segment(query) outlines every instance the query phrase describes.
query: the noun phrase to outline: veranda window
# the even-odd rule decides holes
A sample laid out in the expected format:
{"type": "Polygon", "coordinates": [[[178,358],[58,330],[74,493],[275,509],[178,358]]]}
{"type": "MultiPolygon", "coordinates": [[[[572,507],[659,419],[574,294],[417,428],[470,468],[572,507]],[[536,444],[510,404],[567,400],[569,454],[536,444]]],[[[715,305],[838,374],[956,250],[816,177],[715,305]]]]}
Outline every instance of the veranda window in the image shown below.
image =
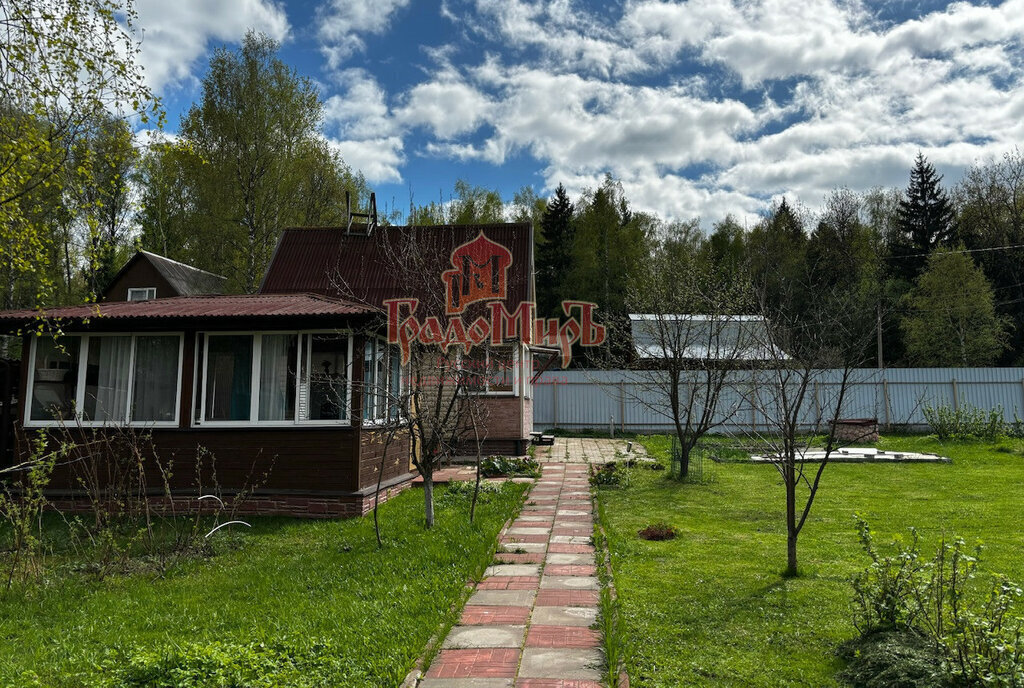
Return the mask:
{"type": "Polygon", "coordinates": [[[363,408],[363,420],[377,422],[389,419],[394,420],[399,417],[401,405],[401,358],[399,348],[388,346],[384,340],[373,338],[367,339],[364,347],[363,408]]]}
{"type": "Polygon", "coordinates": [[[202,375],[203,387],[195,417],[202,424],[293,424],[298,422],[323,423],[349,421],[350,402],[351,342],[349,335],[330,333],[208,333],[199,335],[198,356],[205,371],[202,375]]]}
{"type": "Polygon", "coordinates": [[[181,334],[139,335],[118,334],[64,336],[55,341],[49,338],[34,340],[31,376],[31,401],[28,422],[44,425],[73,419],[87,426],[130,423],[135,424],[176,424],[180,386],[181,334]]]}

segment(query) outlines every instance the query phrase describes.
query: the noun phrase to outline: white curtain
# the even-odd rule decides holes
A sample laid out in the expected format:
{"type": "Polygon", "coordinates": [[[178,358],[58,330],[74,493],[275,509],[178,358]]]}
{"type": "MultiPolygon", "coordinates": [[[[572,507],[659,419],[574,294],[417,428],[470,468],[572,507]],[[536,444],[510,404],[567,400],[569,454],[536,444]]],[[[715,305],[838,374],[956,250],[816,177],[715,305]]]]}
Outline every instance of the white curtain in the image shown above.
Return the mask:
{"type": "Polygon", "coordinates": [[[260,374],[259,420],[294,420],[294,363],[292,352],[295,346],[296,335],[262,335],[262,346],[260,374]]]}
{"type": "Polygon", "coordinates": [[[87,417],[92,420],[116,423],[124,422],[126,418],[128,398],[128,383],[131,349],[131,337],[123,336],[114,337],[92,337],[89,341],[89,367],[96,366],[96,385],[94,394],[85,399],[87,417]]]}
{"type": "Polygon", "coordinates": [[[178,366],[180,338],[175,336],[139,336],[136,340],[136,347],[132,420],[141,422],[170,421],[175,420],[178,382],[178,366]]]}

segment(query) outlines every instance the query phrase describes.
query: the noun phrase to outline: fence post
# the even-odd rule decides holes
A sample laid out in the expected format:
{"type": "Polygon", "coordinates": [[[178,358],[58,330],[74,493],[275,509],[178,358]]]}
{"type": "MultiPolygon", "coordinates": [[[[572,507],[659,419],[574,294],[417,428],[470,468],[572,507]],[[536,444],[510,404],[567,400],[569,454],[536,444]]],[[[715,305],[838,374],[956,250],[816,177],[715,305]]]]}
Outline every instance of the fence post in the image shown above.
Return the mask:
{"type": "Polygon", "coordinates": [[[552,395],[553,417],[553,428],[558,428],[558,389],[559,385],[557,381],[552,382],[552,395]]]}
{"type": "Polygon", "coordinates": [[[622,432],[625,432],[625,398],[624,381],[620,380],[619,385],[620,398],[619,399],[620,421],[620,427],[622,432]]]}
{"type": "Polygon", "coordinates": [[[889,394],[888,389],[888,382],[886,378],[882,379],[885,419],[885,426],[887,431],[891,429],[891,411],[889,394]]]}
{"type": "Polygon", "coordinates": [[[954,409],[960,409],[958,387],[956,378],[955,377],[951,379],[953,398],[953,403],[954,409]]]}

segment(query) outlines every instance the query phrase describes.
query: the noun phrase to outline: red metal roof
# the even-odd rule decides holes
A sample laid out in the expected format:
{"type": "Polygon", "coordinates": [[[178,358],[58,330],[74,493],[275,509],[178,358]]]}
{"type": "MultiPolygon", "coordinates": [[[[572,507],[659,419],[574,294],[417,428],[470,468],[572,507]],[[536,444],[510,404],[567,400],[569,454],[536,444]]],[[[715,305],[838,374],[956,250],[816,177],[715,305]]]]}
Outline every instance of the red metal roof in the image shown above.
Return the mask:
{"type": "Polygon", "coordinates": [[[0,312],[0,323],[7,324],[28,322],[40,317],[48,319],[75,320],[100,318],[107,319],[141,319],[174,318],[186,319],[315,316],[340,316],[370,313],[377,310],[337,298],[311,294],[256,294],[252,295],[209,295],[174,297],[132,302],[114,302],[53,308],[45,311],[17,310],[0,312]]]}
{"type": "Polygon", "coordinates": [[[452,250],[482,234],[507,248],[513,257],[508,276],[507,306],[511,312],[520,303],[533,300],[533,233],[530,223],[507,224],[405,227],[378,227],[370,236],[346,233],[344,228],[293,228],[284,230],[260,290],[264,294],[303,292],[332,295],[378,306],[386,299],[416,297],[423,299],[423,294],[409,293],[411,284],[419,284],[443,296],[445,287],[440,273],[451,269],[450,258],[452,250]],[[430,264],[423,269],[428,279],[410,280],[402,273],[409,268],[395,259],[395,247],[404,244],[418,246],[430,264]]]}

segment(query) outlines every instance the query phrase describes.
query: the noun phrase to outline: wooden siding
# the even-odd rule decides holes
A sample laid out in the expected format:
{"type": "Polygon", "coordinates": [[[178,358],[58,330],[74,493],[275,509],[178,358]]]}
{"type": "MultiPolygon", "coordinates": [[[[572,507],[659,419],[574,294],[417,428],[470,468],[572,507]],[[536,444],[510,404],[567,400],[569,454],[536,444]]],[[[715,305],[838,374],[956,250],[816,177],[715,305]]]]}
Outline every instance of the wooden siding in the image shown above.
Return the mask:
{"type": "Polygon", "coordinates": [[[177,292],[157,270],[148,259],[136,259],[104,292],[102,301],[127,301],[128,289],[133,288],[155,287],[157,298],[180,296],[177,292]]]}

